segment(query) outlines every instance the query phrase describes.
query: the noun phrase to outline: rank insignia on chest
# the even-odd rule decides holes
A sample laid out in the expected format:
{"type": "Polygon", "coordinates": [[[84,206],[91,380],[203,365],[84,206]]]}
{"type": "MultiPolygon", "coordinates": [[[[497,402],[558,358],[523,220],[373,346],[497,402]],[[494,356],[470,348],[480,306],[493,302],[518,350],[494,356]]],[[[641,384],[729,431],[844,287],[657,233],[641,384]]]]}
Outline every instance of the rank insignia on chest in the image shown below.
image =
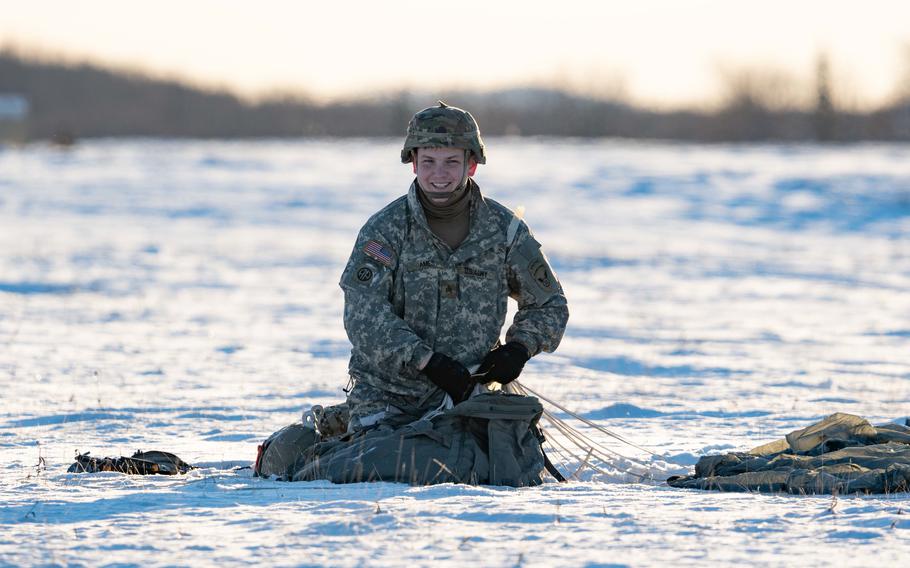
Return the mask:
{"type": "Polygon", "coordinates": [[[442,280],[440,284],[441,293],[444,298],[451,299],[458,299],[458,286],[457,281],[451,280],[442,280]]]}
{"type": "Polygon", "coordinates": [[[390,267],[393,260],[393,254],[391,250],[374,240],[369,240],[363,248],[364,253],[386,266],[390,267]]]}

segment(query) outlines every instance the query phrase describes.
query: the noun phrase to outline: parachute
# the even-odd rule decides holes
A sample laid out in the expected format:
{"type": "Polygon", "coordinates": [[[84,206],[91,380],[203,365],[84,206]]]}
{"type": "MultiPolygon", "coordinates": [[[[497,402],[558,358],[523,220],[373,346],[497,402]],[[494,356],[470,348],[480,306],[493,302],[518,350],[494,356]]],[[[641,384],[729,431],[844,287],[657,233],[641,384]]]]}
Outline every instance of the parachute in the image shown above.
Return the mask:
{"type": "Polygon", "coordinates": [[[581,480],[593,475],[613,480],[659,483],[667,479],[654,475],[652,466],[641,459],[625,455],[596,438],[605,435],[614,441],[653,455],[650,451],[576,414],[514,381],[500,391],[480,392],[459,405],[429,413],[423,418],[402,427],[381,426],[350,433],[339,433],[336,423],[326,429],[324,416],[338,413],[334,407],[305,412],[305,419],[276,432],[261,445],[254,470],[257,475],[291,481],[324,479],[339,483],[370,481],[393,481],[421,485],[450,482],[488,485],[531,486],[541,484],[547,475],[558,481],[581,480]],[[573,419],[580,421],[587,433],[569,423],[573,419]],[[562,418],[547,409],[541,401],[561,412],[562,418]]]}
{"type": "Polygon", "coordinates": [[[910,427],[896,423],[873,426],[860,416],[836,413],[813,425],[790,433],[784,439],[757,447],[748,452],[739,452],[702,457],[696,465],[694,475],[670,477],[667,482],[671,487],[727,491],[780,492],[798,494],[836,494],[905,492],[910,490],[910,427]]]}

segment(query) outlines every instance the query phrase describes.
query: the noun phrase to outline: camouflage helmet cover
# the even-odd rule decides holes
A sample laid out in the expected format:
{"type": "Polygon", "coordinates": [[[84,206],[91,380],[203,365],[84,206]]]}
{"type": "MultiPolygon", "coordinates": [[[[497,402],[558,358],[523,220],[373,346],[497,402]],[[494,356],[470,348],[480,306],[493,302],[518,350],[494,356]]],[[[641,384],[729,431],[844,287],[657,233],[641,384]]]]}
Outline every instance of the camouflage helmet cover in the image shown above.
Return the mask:
{"type": "Polygon", "coordinates": [[[412,150],[423,147],[453,147],[465,149],[472,152],[478,164],[486,163],[484,146],[476,120],[468,111],[447,105],[440,100],[437,106],[429,107],[416,113],[409,123],[405,143],[400,155],[402,163],[412,162],[412,150]]]}

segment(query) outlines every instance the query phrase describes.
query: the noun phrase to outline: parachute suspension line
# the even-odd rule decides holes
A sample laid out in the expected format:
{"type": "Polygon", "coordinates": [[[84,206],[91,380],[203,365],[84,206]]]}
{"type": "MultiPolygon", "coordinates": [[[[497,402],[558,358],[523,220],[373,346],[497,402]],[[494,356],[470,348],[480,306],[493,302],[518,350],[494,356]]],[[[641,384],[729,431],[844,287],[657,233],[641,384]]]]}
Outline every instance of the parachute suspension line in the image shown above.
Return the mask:
{"type": "Polygon", "coordinates": [[[611,431],[569,410],[563,406],[543,396],[521,383],[520,388],[534,396],[546,402],[585,424],[613,438],[634,448],[656,457],[660,457],[657,453],[638,445],[611,431]]]}
{"type": "MultiPolygon", "coordinates": [[[[579,455],[567,450],[575,460],[582,462],[582,466],[573,474],[576,478],[580,472],[585,466],[605,475],[610,475],[610,473],[594,465],[591,461],[591,457],[595,457],[599,461],[609,465],[615,470],[637,478],[643,481],[653,480],[653,476],[649,473],[639,473],[614,462],[616,458],[622,459],[640,468],[647,470],[648,465],[601,446],[586,436],[582,434],[548,411],[544,411],[545,416],[553,427],[569,441],[586,454],[583,458],[579,455]]],[[[554,438],[553,443],[558,444],[554,438]]]]}
{"type": "Polygon", "coordinates": [[[601,453],[612,454],[617,458],[629,459],[611,450],[604,448],[595,448],[596,444],[590,443],[590,440],[585,440],[578,436],[576,431],[569,426],[564,422],[552,415],[547,411],[545,411],[545,416],[551,425],[570,442],[579,448],[584,451],[590,451],[599,450],[598,457],[601,453]]]}
{"type": "MultiPolygon", "coordinates": [[[[646,467],[645,464],[601,445],[579,431],[573,428],[563,420],[555,416],[550,411],[545,409],[543,414],[553,426],[574,443],[585,450],[590,446],[603,452],[638,464],[646,467]]],[[[538,394],[524,385],[519,384],[515,386],[521,389],[521,394],[530,394],[562,410],[575,418],[580,419],[577,415],[569,411],[552,401],[538,394]]],[[[619,440],[634,447],[636,446],[624,440],[619,440]]]]}
{"type": "MultiPolygon", "coordinates": [[[[549,437],[545,440],[559,456],[562,462],[563,468],[568,471],[568,467],[564,465],[575,459],[575,455],[555,438],[549,437]]],[[[572,478],[574,474],[567,474],[562,476],[567,479],[572,478]]]]}
{"type": "MultiPolygon", "coordinates": [[[[602,446],[554,415],[549,411],[544,410],[546,417],[558,430],[577,445],[583,448],[590,445],[592,449],[597,449],[604,453],[611,454],[619,458],[625,459],[629,461],[635,462],[638,461],[606,447],[602,446]]],[[[639,465],[645,465],[640,462],[639,465]]]]}
{"type": "MultiPolygon", "coordinates": [[[[569,470],[567,455],[580,464],[575,471],[565,476],[567,478],[579,479],[579,474],[586,468],[606,476],[614,474],[592,463],[592,458],[610,466],[614,471],[626,474],[643,481],[658,481],[649,470],[649,466],[640,460],[623,455],[600,444],[554,415],[551,411],[544,409],[543,416],[554,429],[572,445],[581,450],[581,454],[569,449],[554,437],[546,440],[561,458],[563,469],[569,470]],[[644,469],[648,473],[640,473],[629,469],[629,465],[644,469]],[[626,464],[614,463],[618,460],[625,460],[626,464]]],[[[654,452],[633,443],[619,435],[567,409],[563,406],[541,395],[517,381],[512,381],[505,390],[527,395],[532,395],[602,433],[623,443],[653,456],[658,456],[654,452]]]]}
{"type": "Polygon", "coordinates": [[[547,440],[560,456],[563,461],[563,467],[568,470],[568,463],[573,460],[581,462],[574,472],[563,477],[580,480],[579,474],[585,469],[590,469],[600,474],[607,476],[613,475],[617,472],[623,473],[637,478],[643,481],[650,480],[650,476],[637,473],[633,471],[624,469],[612,463],[602,455],[595,453],[593,448],[586,448],[579,445],[573,441],[581,450],[588,450],[584,458],[581,458],[571,450],[568,449],[555,438],[547,438],[547,440]],[[592,456],[603,463],[609,464],[614,470],[613,472],[607,471],[595,465],[591,460],[592,456]]]}
{"type": "Polygon", "coordinates": [[[646,469],[649,467],[646,464],[634,458],[631,458],[601,445],[579,431],[573,428],[563,421],[551,414],[548,418],[554,425],[558,425],[559,431],[577,446],[584,450],[588,448],[592,450],[598,450],[598,456],[604,461],[609,461],[602,458],[602,454],[611,454],[617,458],[625,460],[646,469]]]}
{"type": "Polygon", "coordinates": [[[534,431],[535,431],[541,445],[541,453],[543,457],[545,470],[558,482],[564,482],[567,480],[552,462],[544,450],[542,445],[545,440],[539,426],[535,425],[534,431]]]}
{"type": "Polygon", "coordinates": [[[578,479],[580,474],[587,466],[591,465],[590,460],[592,456],[593,452],[593,448],[589,449],[587,454],[582,462],[576,470],[572,475],[573,478],[578,479]]]}
{"type": "Polygon", "coordinates": [[[642,481],[651,481],[651,476],[625,469],[612,462],[609,458],[599,453],[595,453],[593,448],[584,445],[566,435],[563,430],[564,424],[560,426],[558,422],[551,421],[552,425],[572,443],[582,450],[587,452],[583,458],[566,447],[555,437],[550,437],[546,440],[557,452],[563,460],[563,467],[568,470],[568,463],[573,460],[582,464],[572,473],[564,477],[578,479],[579,475],[583,469],[587,468],[606,476],[614,475],[619,472],[635,477],[642,481]],[[599,461],[610,466],[614,471],[607,471],[593,464],[590,457],[594,457],[599,461]],[[566,453],[570,459],[566,458],[566,453]]]}

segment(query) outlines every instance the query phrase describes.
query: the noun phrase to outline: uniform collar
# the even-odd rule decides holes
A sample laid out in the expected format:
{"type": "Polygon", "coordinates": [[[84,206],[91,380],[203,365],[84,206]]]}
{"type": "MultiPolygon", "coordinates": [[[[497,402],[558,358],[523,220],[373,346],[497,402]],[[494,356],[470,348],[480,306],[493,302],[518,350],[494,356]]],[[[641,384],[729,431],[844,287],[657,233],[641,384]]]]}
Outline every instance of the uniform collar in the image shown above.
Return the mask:
{"type": "MultiPolygon", "coordinates": [[[[468,178],[468,189],[471,193],[470,216],[470,227],[467,237],[452,254],[450,262],[462,262],[471,258],[499,243],[504,243],[506,237],[497,216],[483,197],[479,187],[473,179],[468,178]]],[[[444,247],[448,248],[430,229],[424,212],[417,195],[418,188],[416,178],[411,184],[407,197],[411,215],[417,224],[426,231],[444,247]]]]}

